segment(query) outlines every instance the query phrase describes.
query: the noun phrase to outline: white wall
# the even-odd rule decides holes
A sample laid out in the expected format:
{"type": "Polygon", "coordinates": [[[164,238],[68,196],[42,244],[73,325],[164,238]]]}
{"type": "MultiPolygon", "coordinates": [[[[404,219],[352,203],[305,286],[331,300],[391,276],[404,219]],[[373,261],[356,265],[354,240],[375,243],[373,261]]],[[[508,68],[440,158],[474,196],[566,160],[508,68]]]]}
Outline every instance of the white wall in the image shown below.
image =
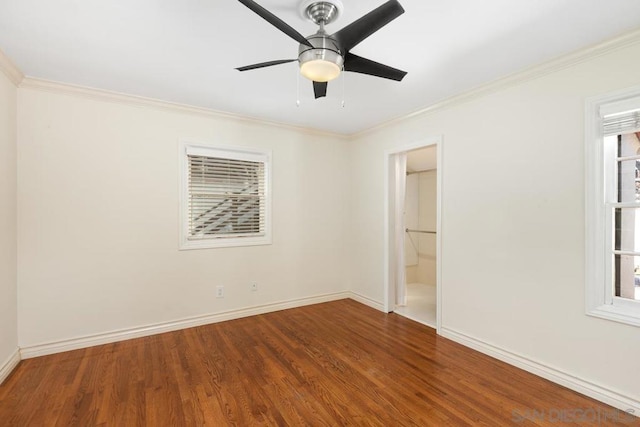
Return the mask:
{"type": "MultiPolygon", "coordinates": [[[[629,367],[637,366],[640,345],[637,328],[584,316],[584,98],[640,83],[636,70],[640,48],[637,44],[450,108],[422,115],[361,135],[352,142],[244,121],[189,114],[24,87],[18,93],[18,307],[19,345],[27,346],[308,296],[350,290],[376,301],[383,302],[384,242],[384,151],[440,134],[444,135],[442,245],[443,329],[459,332],[640,401],[637,375],[629,375],[629,367]],[[178,170],[177,147],[179,137],[199,138],[227,145],[247,145],[274,150],[274,245],[259,247],[178,251],[178,170]],[[226,298],[213,298],[218,283],[226,286],[226,298]],[[261,290],[250,294],[248,281],[257,280],[261,290]]],[[[0,77],[0,233],[0,262],[7,263],[0,273],[0,304],[9,301],[0,313],[0,359],[15,349],[15,267],[15,184],[15,128],[15,89],[0,77]]]]}
{"type": "Polygon", "coordinates": [[[16,223],[17,208],[16,201],[16,110],[17,88],[0,70],[0,369],[18,349],[17,330],[17,246],[16,223]]]}
{"type": "Polygon", "coordinates": [[[355,199],[352,205],[351,224],[354,259],[351,280],[352,290],[382,303],[384,291],[384,151],[443,134],[444,159],[442,164],[443,182],[442,253],[442,330],[455,331],[629,397],[640,403],[639,367],[640,343],[639,328],[585,316],[584,106],[586,97],[640,84],[639,66],[640,45],[635,44],[468,101],[417,116],[361,135],[351,144],[352,192],[355,199]]]}
{"type": "Polygon", "coordinates": [[[348,203],[347,171],[348,145],[343,139],[247,121],[191,114],[103,100],[55,91],[45,91],[28,85],[19,92],[18,211],[19,338],[21,347],[248,307],[343,291],[347,288],[345,238],[348,203]],[[271,149],[273,153],[273,245],[265,246],[178,251],[178,140],[183,136],[223,144],[271,149]],[[225,299],[215,299],[215,285],[225,285],[225,299]],[[258,281],[259,292],[249,292],[249,281],[258,281]]]}

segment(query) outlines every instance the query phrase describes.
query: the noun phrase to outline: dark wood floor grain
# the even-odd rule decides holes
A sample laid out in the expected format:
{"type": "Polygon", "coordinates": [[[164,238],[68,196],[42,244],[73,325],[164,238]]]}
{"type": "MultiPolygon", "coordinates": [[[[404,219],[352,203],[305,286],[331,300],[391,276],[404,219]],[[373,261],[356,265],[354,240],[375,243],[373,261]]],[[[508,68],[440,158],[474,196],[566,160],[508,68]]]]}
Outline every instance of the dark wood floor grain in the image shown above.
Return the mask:
{"type": "Polygon", "coordinates": [[[350,300],[341,300],[199,327],[22,361],[14,372],[0,388],[0,426],[201,426],[303,425],[318,426],[356,425],[379,426],[443,426],[562,425],[571,420],[576,425],[640,425],[637,419],[598,402],[440,337],[431,329],[394,314],[385,314],[350,300]]]}

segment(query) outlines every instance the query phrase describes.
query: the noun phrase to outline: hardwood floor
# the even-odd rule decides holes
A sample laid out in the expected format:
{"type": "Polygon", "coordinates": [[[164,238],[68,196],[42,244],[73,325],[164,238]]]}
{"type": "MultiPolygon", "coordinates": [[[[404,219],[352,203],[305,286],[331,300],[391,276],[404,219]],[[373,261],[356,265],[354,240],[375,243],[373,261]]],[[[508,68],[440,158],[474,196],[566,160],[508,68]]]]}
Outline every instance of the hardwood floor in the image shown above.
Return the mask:
{"type": "Polygon", "coordinates": [[[342,425],[404,426],[523,425],[562,425],[561,421],[578,421],[575,425],[640,425],[636,418],[436,335],[433,329],[394,314],[385,314],[350,300],[341,300],[220,323],[22,361],[13,373],[0,388],[0,426],[44,426],[55,425],[104,426],[293,425],[331,426],[342,425]],[[592,422],[598,414],[601,422],[592,422]]]}

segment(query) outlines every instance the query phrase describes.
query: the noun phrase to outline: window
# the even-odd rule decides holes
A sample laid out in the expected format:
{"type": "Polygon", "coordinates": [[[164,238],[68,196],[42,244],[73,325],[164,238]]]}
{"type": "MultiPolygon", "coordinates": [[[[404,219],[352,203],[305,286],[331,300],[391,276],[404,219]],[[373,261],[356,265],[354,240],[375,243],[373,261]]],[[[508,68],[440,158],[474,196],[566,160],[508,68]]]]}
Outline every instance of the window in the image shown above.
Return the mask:
{"type": "Polygon", "coordinates": [[[271,156],[269,152],[236,148],[222,148],[183,142],[180,147],[181,172],[182,178],[180,216],[181,226],[180,249],[188,249],[271,244],[270,225],[269,174],[271,156]]]}
{"type": "Polygon", "coordinates": [[[587,314],[640,326],[640,87],[588,100],[586,114],[586,226],[586,254],[587,314]]]}

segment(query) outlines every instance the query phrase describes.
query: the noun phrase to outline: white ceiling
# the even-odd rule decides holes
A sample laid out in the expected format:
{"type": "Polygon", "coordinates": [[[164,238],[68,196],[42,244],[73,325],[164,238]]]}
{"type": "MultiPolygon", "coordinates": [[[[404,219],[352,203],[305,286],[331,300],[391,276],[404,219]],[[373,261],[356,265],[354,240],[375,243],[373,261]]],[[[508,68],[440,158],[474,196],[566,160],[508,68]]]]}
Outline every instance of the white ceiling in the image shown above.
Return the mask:
{"type": "MultiPolygon", "coordinates": [[[[415,111],[490,81],[633,29],[640,25],[640,0],[399,0],[407,12],[354,48],[354,53],[409,72],[401,83],[347,72],[344,84],[346,106],[341,108],[343,82],[339,80],[329,83],[328,97],[314,101],[311,83],[300,77],[300,106],[296,107],[297,91],[297,62],[241,73],[235,67],[264,61],[297,57],[298,44],[235,0],[0,0],[0,47],[27,76],[127,93],[208,108],[252,117],[339,133],[351,134],[415,111]]],[[[315,33],[315,25],[302,19],[298,12],[299,0],[257,0],[304,35],[315,33]]],[[[378,6],[385,1],[343,0],[345,12],[339,20],[326,28],[333,33],[378,6]]]]}

